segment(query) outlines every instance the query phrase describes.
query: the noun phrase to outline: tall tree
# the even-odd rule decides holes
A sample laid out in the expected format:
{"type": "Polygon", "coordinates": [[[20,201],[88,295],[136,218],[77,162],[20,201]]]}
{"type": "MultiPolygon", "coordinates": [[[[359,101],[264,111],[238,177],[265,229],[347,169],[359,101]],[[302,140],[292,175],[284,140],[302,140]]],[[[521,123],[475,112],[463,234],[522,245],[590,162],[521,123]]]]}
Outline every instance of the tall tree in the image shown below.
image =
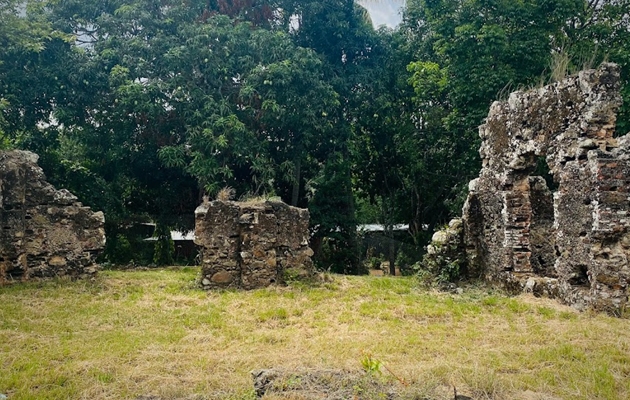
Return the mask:
{"type": "Polygon", "coordinates": [[[42,12],[45,2],[34,0],[30,1],[4,0],[0,3],[0,131],[3,146],[13,146],[25,138],[34,136],[37,129],[37,124],[41,121],[49,121],[54,102],[55,92],[60,85],[55,81],[54,64],[68,48],[69,37],[53,29],[52,25],[44,18],[42,12]]]}
{"type": "MultiPolygon", "coordinates": [[[[366,84],[369,74],[365,72],[375,65],[375,54],[379,52],[380,43],[377,34],[374,30],[366,10],[351,0],[300,1],[284,0],[282,4],[285,27],[291,31],[292,36],[298,45],[315,50],[325,61],[325,77],[339,95],[339,107],[328,115],[335,127],[335,138],[319,148],[323,157],[330,157],[318,178],[311,181],[309,186],[315,193],[314,199],[318,199],[317,191],[338,198],[325,201],[316,200],[318,212],[313,215],[313,225],[317,227],[312,244],[316,252],[316,259],[319,259],[321,244],[327,240],[344,243],[339,246],[355,250],[356,236],[356,219],[353,198],[343,190],[336,192],[329,190],[329,184],[325,179],[334,179],[339,188],[351,187],[351,176],[352,160],[350,152],[350,143],[352,136],[352,125],[357,115],[356,103],[362,101],[362,86],[366,84]],[[331,220],[337,220],[340,225],[333,226],[327,222],[331,220]],[[349,180],[342,185],[338,182],[341,178],[349,180]],[[326,220],[320,219],[327,215],[326,220]]],[[[355,272],[359,272],[358,256],[348,254],[346,260],[349,266],[344,269],[355,272]]]]}
{"type": "Polygon", "coordinates": [[[213,193],[226,184],[235,187],[239,193],[279,192],[289,202],[297,203],[300,186],[313,175],[305,175],[303,164],[314,165],[323,160],[317,158],[318,148],[334,139],[330,117],[339,104],[336,93],[324,78],[322,61],[313,51],[295,45],[288,33],[274,30],[268,12],[251,12],[262,3],[192,1],[186,4],[148,0],[137,0],[133,2],[107,2],[100,5],[62,3],[53,12],[57,24],[75,34],[82,47],[77,48],[74,74],[85,77],[82,82],[74,82],[73,88],[85,95],[81,112],[74,104],[56,109],[57,118],[63,123],[63,156],[71,164],[66,173],[68,183],[77,182],[79,192],[90,186],[82,184],[90,177],[97,177],[104,192],[113,194],[111,204],[106,195],[99,199],[113,216],[109,220],[115,225],[135,215],[147,215],[160,224],[184,224],[183,215],[191,215],[202,191],[213,193]],[[94,80],[94,85],[81,85],[94,80]]]}
{"type": "Polygon", "coordinates": [[[567,23],[577,16],[585,3],[580,0],[529,1],[519,2],[503,0],[467,0],[449,1],[409,0],[401,29],[408,39],[416,60],[409,65],[410,83],[414,88],[418,114],[416,120],[419,135],[425,138],[425,146],[440,157],[431,162],[435,166],[440,158],[446,165],[438,174],[455,178],[443,180],[444,188],[438,181],[433,189],[442,193],[446,202],[454,205],[454,210],[460,209],[466,182],[475,176],[479,170],[477,126],[481,124],[491,102],[512,89],[536,84],[548,74],[553,54],[567,37],[567,23]]]}

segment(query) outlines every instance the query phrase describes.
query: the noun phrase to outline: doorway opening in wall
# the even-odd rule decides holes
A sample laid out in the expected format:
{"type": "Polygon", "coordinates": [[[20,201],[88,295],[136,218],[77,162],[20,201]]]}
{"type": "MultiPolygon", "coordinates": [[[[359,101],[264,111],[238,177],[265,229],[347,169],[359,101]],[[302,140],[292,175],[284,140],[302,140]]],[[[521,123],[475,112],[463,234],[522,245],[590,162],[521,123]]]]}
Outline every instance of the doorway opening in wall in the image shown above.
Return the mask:
{"type": "Polygon", "coordinates": [[[556,258],[554,237],[551,233],[553,229],[554,221],[554,204],[553,193],[558,190],[558,185],[554,180],[546,160],[545,156],[537,156],[535,167],[529,178],[530,188],[530,196],[532,215],[530,229],[531,262],[532,268],[537,275],[548,277],[557,277],[554,266],[556,258]]]}

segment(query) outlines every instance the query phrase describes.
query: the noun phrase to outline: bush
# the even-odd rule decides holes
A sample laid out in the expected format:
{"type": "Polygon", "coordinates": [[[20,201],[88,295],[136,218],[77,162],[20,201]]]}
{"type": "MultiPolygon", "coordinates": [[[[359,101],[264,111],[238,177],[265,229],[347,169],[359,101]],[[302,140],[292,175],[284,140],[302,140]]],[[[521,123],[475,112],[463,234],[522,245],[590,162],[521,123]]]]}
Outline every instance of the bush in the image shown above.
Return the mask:
{"type": "Polygon", "coordinates": [[[115,236],[113,240],[107,242],[107,247],[106,252],[108,261],[114,264],[127,264],[131,262],[133,258],[133,251],[129,240],[124,234],[120,233],[115,236]]]}
{"type": "Polygon", "coordinates": [[[357,275],[364,274],[368,272],[365,266],[359,264],[359,259],[358,248],[356,245],[356,241],[351,238],[347,238],[347,240],[339,240],[335,238],[323,238],[321,247],[314,260],[316,268],[322,271],[327,271],[336,273],[357,275]]]}

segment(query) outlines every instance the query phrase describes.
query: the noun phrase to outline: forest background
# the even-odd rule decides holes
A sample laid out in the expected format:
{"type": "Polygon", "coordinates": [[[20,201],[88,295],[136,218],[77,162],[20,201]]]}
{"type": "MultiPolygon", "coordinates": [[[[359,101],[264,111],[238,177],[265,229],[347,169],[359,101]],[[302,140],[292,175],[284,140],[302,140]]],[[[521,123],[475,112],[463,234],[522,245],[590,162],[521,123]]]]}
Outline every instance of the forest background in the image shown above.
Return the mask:
{"type": "Polygon", "coordinates": [[[28,149],[40,155],[40,164],[53,184],[70,189],[84,203],[106,214],[107,247],[104,258],[115,264],[133,260],[171,264],[172,251],[156,251],[154,256],[139,254],[138,237],[130,228],[141,223],[156,223],[157,249],[170,249],[170,229],[192,230],[194,210],[204,195],[215,196],[220,189],[231,186],[239,198],[279,196],[286,203],[310,209],[312,243],[319,266],[336,272],[363,273],[356,225],[363,223],[381,223],[391,238],[395,223],[409,224],[405,239],[412,264],[434,229],[460,213],[468,183],[480,170],[478,128],[492,102],[516,90],[540,86],[608,60],[621,65],[623,102],[618,118],[618,135],[630,131],[630,0],[407,0],[399,27],[374,29],[366,9],[352,0],[102,0],[91,2],[72,0],[0,0],[0,148],[28,149]]]}

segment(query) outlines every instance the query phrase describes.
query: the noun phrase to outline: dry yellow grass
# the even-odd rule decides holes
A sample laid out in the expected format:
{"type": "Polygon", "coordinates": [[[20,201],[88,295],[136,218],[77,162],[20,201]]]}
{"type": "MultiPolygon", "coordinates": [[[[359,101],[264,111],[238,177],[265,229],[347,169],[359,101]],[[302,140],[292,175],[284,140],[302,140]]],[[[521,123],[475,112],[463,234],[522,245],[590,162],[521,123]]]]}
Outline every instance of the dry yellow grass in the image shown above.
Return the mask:
{"type": "Polygon", "coordinates": [[[218,193],[217,194],[217,200],[224,201],[229,201],[233,199],[235,194],[235,190],[233,188],[229,187],[225,187],[221,189],[220,189],[218,193]]]}
{"type": "MultiPolygon", "coordinates": [[[[630,320],[586,313],[580,314],[551,301],[526,297],[510,298],[480,289],[467,290],[462,296],[420,290],[411,278],[335,276],[317,288],[298,285],[245,292],[204,292],[195,288],[196,268],[141,271],[105,271],[96,282],[74,282],[62,281],[22,284],[0,288],[0,393],[13,399],[130,399],[151,395],[166,399],[200,398],[219,399],[254,399],[250,371],[259,368],[361,370],[361,355],[368,353],[409,384],[404,393],[416,393],[430,399],[452,399],[452,387],[476,399],[629,399],[630,391],[630,320]]],[[[391,376],[384,369],[383,380],[391,376]]]]}

